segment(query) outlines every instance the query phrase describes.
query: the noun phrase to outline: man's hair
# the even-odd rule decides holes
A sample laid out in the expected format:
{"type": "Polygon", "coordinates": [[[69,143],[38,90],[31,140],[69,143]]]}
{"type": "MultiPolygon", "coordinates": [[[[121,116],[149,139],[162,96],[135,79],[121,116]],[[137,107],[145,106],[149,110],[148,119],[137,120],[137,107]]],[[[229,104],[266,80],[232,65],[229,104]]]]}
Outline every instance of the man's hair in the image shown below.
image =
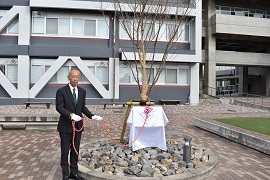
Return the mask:
{"type": "Polygon", "coordinates": [[[79,72],[80,74],[80,70],[77,68],[71,68],[71,69],[68,74],[68,77],[70,75],[71,71],[75,70],[79,72]]]}

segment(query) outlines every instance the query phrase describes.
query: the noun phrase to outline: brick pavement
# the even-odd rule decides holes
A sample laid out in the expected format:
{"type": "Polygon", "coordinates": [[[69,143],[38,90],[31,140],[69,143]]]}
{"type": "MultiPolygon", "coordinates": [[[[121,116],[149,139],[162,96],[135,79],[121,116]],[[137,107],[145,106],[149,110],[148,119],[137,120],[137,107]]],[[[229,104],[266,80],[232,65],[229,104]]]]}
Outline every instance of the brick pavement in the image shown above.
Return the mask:
{"type": "MultiPolygon", "coordinates": [[[[207,179],[211,180],[220,179],[269,179],[270,175],[270,156],[244,146],[233,142],[216,135],[195,127],[192,123],[194,117],[209,120],[220,117],[224,118],[231,117],[270,117],[270,112],[256,109],[232,105],[218,104],[214,105],[209,104],[197,106],[165,106],[164,109],[169,121],[166,127],[166,131],[175,131],[180,133],[167,135],[167,138],[182,140],[185,135],[189,135],[193,138],[192,142],[209,148],[217,154],[219,161],[219,168],[207,179]]],[[[20,180],[56,180],[61,179],[61,169],[59,164],[60,160],[60,149],[58,133],[56,130],[39,131],[35,130],[28,131],[22,130],[2,130],[0,133],[0,150],[1,154],[0,165],[0,180],[7,180],[11,179],[20,180]]],[[[113,108],[104,110],[101,106],[89,106],[93,113],[103,116],[107,123],[111,133],[115,138],[119,138],[125,113],[125,110],[113,108]]],[[[3,115],[26,115],[43,114],[56,115],[58,114],[53,106],[48,110],[43,107],[34,106],[27,109],[23,106],[0,106],[0,113],[3,115]]],[[[86,128],[83,136],[82,143],[109,137],[100,122],[90,121],[86,123],[86,128]]],[[[128,128],[126,134],[128,134],[128,128]]]]}

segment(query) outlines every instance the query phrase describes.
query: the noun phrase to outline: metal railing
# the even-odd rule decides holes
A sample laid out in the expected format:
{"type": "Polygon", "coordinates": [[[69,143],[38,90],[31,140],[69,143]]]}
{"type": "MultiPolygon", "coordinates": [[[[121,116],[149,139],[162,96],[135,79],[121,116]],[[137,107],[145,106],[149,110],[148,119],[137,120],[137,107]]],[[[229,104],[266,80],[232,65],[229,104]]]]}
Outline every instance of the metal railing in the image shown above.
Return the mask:
{"type": "Polygon", "coordinates": [[[219,14],[231,15],[240,16],[252,17],[261,18],[265,18],[270,19],[270,11],[267,11],[259,9],[244,8],[240,7],[236,7],[224,6],[216,5],[216,13],[219,14]]]}
{"type": "Polygon", "coordinates": [[[228,86],[220,87],[213,87],[205,86],[202,90],[203,93],[213,96],[220,96],[231,95],[229,96],[233,95],[238,94],[238,88],[237,90],[236,85],[226,85],[228,86]],[[208,87],[208,91],[207,89],[208,87]]]}
{"type": "Polygon", "coordinates": [[[265,106],[268,104],[265,102],[265,98],[267,97],[263,96],[254,94],[244,93],[240,93],[238,97],[235,97],[235,100],[241,101],[241,102],[250,104],[256,106],[254,105],[265,106]]]}

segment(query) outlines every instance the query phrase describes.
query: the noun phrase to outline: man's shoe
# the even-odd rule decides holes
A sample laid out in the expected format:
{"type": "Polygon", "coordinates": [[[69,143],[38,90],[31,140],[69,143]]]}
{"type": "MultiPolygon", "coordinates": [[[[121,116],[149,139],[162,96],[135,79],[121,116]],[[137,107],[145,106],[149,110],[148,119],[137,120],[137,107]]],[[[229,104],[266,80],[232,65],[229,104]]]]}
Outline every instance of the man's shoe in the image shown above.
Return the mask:
{"type": "Polygon", "coordinates": [[[69,177],[67,176],[63,176],[62,180],[69,180],[69,177]]]}
{"type": "Polygon", "coordinates": [[[80,180],[87,180],[85,178],[81,177],[78,175],[76,175],[70,174],[69,178],[71,179],[80,180]]]}

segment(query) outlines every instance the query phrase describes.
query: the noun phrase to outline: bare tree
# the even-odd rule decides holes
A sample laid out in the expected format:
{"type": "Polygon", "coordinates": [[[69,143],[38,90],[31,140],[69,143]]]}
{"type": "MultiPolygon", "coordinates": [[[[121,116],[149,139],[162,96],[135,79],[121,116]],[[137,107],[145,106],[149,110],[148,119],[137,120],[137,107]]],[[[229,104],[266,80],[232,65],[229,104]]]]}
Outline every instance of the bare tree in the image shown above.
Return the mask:
{"type": "Polygon", "coordinates": [[[115,16],[119,23],[119,38],[118,36],[119,47],[132,72],[134,79],[139,87],[141,102],[146,102],[162,71],[165,67],[166,63],[172,59],[174,54],[182,47],[181,39],[184,35],[183,33],[185,28],[189,28],[188,24],[191,19],[188,13],[191,11],[190,4],[190,0],[114,0],[113,5],[115,16]],[[126,52],[133,52],[134,56],[134,59],[129,59],[126,52]],[[154,64],[158,64],[155,73],[152,68],[154,64]],[[133,70],[132,66],[136,66],[133,70]]]}

